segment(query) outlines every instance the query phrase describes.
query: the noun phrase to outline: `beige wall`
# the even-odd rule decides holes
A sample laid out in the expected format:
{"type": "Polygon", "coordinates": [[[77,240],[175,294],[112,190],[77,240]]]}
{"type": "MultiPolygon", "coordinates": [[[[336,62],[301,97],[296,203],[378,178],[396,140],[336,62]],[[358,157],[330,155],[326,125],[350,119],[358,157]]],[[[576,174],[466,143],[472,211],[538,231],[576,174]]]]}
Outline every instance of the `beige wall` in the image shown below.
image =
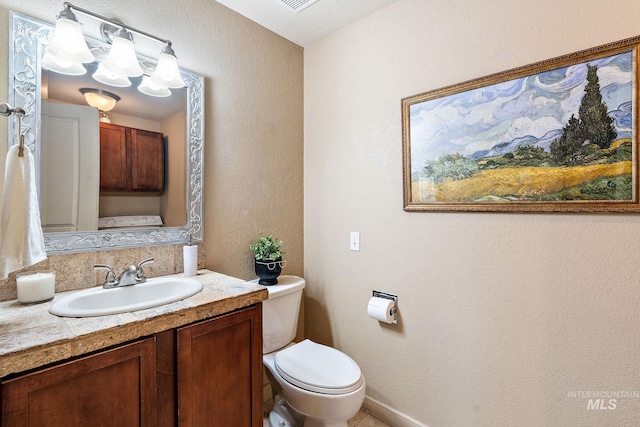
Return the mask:
{"type": "Polygon", "coordinates": [[[164,120],[162,124],[163,133],[168,141],[166,149],[168,158],[166,174],[167,178],[164,192],[161,197],[160,206],[160,211],[166,225],[173,226],[181,226],[186,224],[186,180],[187,172],[186,137],[187,133],[186,126],[186,116],[185,112],[180,112],[164,120]]]}
{"type": "MultiPolygon", "coordinates": [[[[181,66],[205,76],[205,102],[204,235],[208,245],[206,267],[233,276],[250,279],[255,278],[249,245],[262,233],[273,233],[283,240],[288,251],[286,274],[303,274],[302,160],[303,140],[302,49],[213,1],[138,0],[134,2],[123,0],[78,0],[75,4],[172,41],[181,66]]],[[[62,0],[0,0],[0,54],[0,58],[7,58],[8,34],[8,11],[12,10],[50,22],[54,21],[63,4],[62,0]]],[[[7,99],[8,67],[5,62],[0,63],[0,103],[7,99]]],[[[0,154],[5,153],[7,121],[0,118],[0,154]]]]}
{"type": "Polygon", "coordinates": [[[431,427],[492,426],[593,426],[636,425],[640,416],[640,399],[619,399],[616,410],[587,410],[587,399],[568,397],[570,391],[640,391],[640,288],[639,284],[640,222],[637,215],[504,214],[481,213],[407,213],[402,210],[401,98],[639,34],[640,3],[636,1],[486,1],[482,2],[403,0],[305,49],[305,115],[304,119],[306,327],[307,335],[345,350],[359,363],[367,379],[367,395],[431,427]],[[367,317],[366,307],[373,288],[399,294],[400,325],[387,327],[367,317]],[[349,231],[361,232],[361,252],[349,252],[349,231]]]}
{"type": "Polygon", "coordinates": [[[207,244],[207,265],[215,270],[245,278],[255,278],[252,261],[248,247],[258,238],[259,233],[272,234],[285,242],[287,266],[282,273],[302,275],[303,271],[303,86],[302,49],[214,2],[207,2],[213,5],[212,22],[208,23],[202,36],[215,47],[211,61],[213,80],[207,87],[207,96],[212,99],[212,105],[207,104],[207,131],[212,141],[205,151],[207,166],[205,176],[205,208],[207,244]]]}

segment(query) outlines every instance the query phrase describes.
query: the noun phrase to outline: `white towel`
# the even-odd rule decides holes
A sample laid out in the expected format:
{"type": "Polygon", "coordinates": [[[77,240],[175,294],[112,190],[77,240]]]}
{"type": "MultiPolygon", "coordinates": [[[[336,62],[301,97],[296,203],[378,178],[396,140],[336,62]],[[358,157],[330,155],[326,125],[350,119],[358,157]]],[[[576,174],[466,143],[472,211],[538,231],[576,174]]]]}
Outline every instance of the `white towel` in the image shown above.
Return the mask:
{"type": "Polygon", "coordinates": [[[3,193],[0,199],[0,279],[6,279],[9,273],[24,268],[47,259],[41,225],[36,186],[34,166],[34,159],[29,149],[25,147],[23,157],[18,157],[18,145],[16,144],[9,148],[6,161],[3,193]]]}

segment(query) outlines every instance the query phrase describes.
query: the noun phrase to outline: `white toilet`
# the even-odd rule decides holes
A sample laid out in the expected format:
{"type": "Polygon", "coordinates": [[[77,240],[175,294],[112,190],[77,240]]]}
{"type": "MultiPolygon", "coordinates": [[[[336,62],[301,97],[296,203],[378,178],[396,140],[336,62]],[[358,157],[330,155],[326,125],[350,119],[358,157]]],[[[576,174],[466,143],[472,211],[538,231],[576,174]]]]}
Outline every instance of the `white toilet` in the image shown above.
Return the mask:
{"type": "Polygon", "coordinates": [[[347,421],[355,415],[362,405],[365,394],[365,379],[355,361],[345,354],[335,349],[307,340],[297,343],[292,343],[296,333],[300,304],[305,281],[301,277],[283,275],[279,277],[277,285],[268,286],[269,298],[263,302],[263,362],[267,369],[267,376],[277,392],[273,399],[274,405],[269,417],[270,427],[313,427],[317,426],[334,427],[347,427],[347,421]]]}

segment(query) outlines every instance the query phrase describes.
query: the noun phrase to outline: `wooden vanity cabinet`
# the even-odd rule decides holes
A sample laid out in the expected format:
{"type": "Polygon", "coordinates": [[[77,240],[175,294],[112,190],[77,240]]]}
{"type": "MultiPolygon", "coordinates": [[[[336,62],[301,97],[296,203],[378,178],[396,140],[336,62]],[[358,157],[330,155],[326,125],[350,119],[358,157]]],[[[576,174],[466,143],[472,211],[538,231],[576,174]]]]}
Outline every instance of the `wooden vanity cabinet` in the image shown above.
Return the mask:
{"type": "Polygon", "coordinates": [[[81,427],[88,426],[198,426],[262,427],[263,423],[262,380],[262,346],[261,305],[257,304],[231,313],[160,333],[145,339],[2,381],[2,412],[0,423],[1,427],[28,426],[81,427]]]}
{"type": "Polygon", "coordinates": [[[2,382],[2,427],[53,426],[80,427],[91,426],[156,426],[155,400],[156,394],[155,371],[156,371],[154,338],[149,338],[31,373],[2,382]]]}
{"type": "Polygon", "coordinates": [[[178,400],[179,426],[211,426],[258,427],[263,425],[262,370],[262,349],[261,304],[256,309],[246,310],[181,328],[177,330],[178,356],[178,400]]]}
{"type": "Polygon", "coordinates": [[[164,188],[164,139],[161,133],[127,127],[106,123],[100,123],[100,191],[129,191],[162,192],[164,188]]]}

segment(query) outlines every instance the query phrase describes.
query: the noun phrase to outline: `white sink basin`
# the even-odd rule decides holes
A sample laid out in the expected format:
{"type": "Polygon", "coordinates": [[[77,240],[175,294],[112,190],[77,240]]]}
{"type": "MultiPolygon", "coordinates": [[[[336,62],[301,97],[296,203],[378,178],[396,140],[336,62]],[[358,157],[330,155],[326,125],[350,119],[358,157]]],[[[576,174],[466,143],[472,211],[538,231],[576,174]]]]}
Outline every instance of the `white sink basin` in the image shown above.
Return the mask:
{"type": "Polygon", "coordinates": [[[106,289],[100,287],[79,291],[71,294],[53,302],[49,310],[52,314],[65,317],[89,317],[116,314],[151,308],[178,301],[196,294],[203,289],[203,284],[197,280],[178,277],[152,278],[143,283],[129,286],[106,289]]]}

